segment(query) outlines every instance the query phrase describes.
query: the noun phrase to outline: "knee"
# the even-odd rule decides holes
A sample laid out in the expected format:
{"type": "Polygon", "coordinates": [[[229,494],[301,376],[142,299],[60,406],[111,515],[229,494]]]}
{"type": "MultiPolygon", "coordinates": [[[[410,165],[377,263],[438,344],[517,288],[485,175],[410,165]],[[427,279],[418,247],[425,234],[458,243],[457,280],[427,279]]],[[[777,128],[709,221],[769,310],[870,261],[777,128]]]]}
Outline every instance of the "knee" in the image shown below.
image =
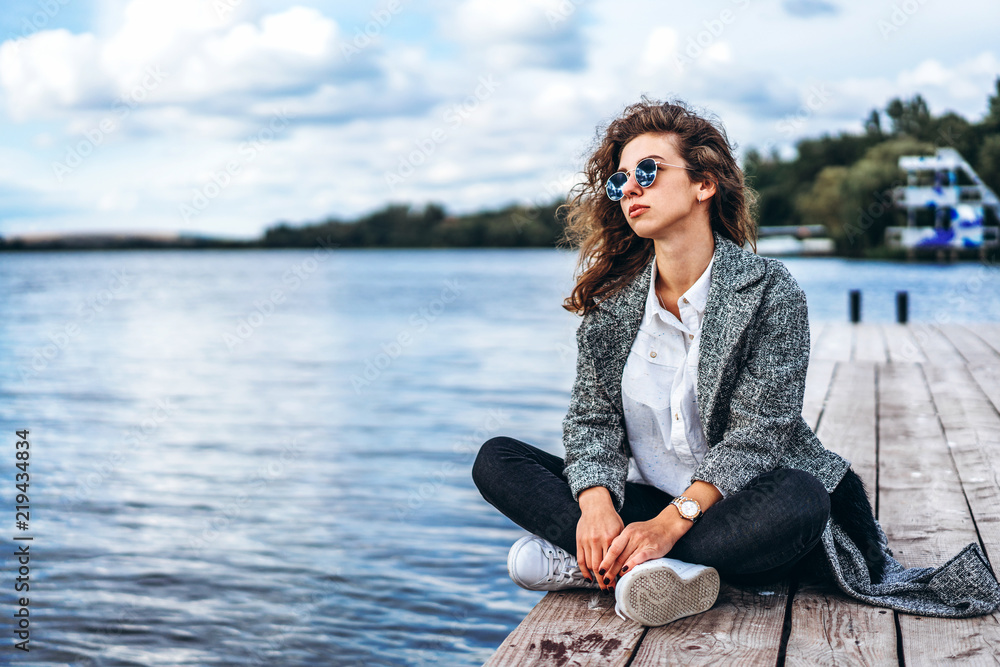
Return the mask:
{"type": "Polygon", "coordinates": [[[491,481],[496,479],[498,475],[498,469],[506,455],[512,451],[515,440],[505,436],[496,436],[483,443],[478,452],[472,468],[472,478],[478,489],[482,491],[488,487],[491,481]]]}
{"type": "Polygon", "coordinates": [[[823,531],[830,517],[830,496],[823,484],[813,475],[803,470],[788,468],[772,472],[774,482],[777,486],[774,491],[793,502],[783,504],[787,522],[806,528],[808,532],[818,537],[823,531]]]}
{"type": "Polygon", "coordinates": [[[811,527],[817,536],[825,527],[830,517],[831,509],[830,495],[820,481],[813,475],[805,471],[794,469],[786,469],[781,471],[781,478],[780,483],[784,488],[785,493],[796,500],[796,508],[795,517],[802,525],[811,527]]]}

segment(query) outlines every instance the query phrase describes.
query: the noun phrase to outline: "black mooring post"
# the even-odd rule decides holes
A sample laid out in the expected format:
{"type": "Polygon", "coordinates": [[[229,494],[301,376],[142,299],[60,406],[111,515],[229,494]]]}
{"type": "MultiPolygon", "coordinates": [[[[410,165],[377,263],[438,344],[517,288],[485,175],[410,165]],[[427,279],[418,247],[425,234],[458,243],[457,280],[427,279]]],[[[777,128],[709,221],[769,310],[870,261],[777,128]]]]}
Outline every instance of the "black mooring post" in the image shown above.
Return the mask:
{"type": "Polygon", "coordinates": [[[901,324],[906,324],[908,320],[908,295],[907,291],[896,291],[896,321],[901,324]]]}
{"type": "Polygon", "coordinates": [[[856,323],[860,322],[861,316],[861,290],[849,290],[849,300],[850,320],[852,323],[856,323]]]}

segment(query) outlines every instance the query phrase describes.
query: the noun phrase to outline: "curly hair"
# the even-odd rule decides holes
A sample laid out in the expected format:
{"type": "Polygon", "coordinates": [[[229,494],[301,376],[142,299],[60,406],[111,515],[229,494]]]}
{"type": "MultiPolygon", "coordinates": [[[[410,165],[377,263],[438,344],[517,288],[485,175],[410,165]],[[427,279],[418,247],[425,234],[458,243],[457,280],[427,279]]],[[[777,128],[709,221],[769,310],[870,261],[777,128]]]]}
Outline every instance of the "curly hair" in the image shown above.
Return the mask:
{"type": "Polygon", "coordinates": [[[598,141],[583,171],[584,180],[573,188],[565,205],[566,225],[562,241],[580,249],[575,287],[562,306],[568,310],[583,315],[596,308],[598,301],[608,297],[635,277],[654,256],[653,240],[639,237],[622,214],[619,203],[611,200],[605,195],[605,181],[617,170],[623,148],[632,139],[647,133],[670,134],[680,155],[691,170],[686,172],[692,182],[709,180],[717,185],[717,194],[709,201],[710,221],[713,230],[742,246],[750,243],[756,253],[756,226],[752,213],[756,203],[756,193],[744,183],[744,175],[733,155],[733,149],[721,124],[701,117],[680,101],[660,102],[643,97],[640,102],[630,105],[598,135],[598,141]]]}

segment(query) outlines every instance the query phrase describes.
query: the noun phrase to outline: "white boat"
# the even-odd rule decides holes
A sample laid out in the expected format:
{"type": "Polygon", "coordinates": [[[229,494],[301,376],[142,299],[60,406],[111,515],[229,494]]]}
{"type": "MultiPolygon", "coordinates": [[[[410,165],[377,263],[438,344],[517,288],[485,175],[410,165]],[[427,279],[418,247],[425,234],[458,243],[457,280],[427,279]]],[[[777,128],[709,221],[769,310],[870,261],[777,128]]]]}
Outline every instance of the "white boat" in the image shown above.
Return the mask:
{"type": "Polygon", "coordinates": [[[899,158],[899,167],[907,172],[907,185],[893,189],[893,199],[896,206],[907,210],[907,227],[886,227],[885,238],[888,247],[914,249],[980,249],[998,245],[998,227],[986,225],[985,210],[990,210],[1000,219],[1000,200],[956,149],[939,147],[934,156],[903,156],[899,158]],[[927,208],[933,212],[934,226],[917,226],[917,211],[927,208]]]}

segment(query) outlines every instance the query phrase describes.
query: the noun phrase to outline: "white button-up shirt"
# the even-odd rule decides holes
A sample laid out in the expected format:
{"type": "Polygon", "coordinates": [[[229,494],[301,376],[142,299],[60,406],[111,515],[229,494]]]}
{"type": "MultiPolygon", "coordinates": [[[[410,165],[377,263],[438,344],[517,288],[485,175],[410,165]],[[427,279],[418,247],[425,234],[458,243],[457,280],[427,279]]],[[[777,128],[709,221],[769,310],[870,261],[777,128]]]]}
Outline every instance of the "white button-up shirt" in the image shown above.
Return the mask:
{"type": "Polygon", "coordinates": [[[655,288],[657,275],[656,262],[652,262],[650,285],[643,318],[626,363],[622,380],[622,396],[626,430],[633,456],[629,480],[649,484],[675,496],[679,495],[691,484],[691,475],[707,453],[707,445],[699,415],[696,392],[698,352],[702,320],[708,295],[713,257],[702,275],[677,301],[680,320],[660,305],[655,288]]]}

